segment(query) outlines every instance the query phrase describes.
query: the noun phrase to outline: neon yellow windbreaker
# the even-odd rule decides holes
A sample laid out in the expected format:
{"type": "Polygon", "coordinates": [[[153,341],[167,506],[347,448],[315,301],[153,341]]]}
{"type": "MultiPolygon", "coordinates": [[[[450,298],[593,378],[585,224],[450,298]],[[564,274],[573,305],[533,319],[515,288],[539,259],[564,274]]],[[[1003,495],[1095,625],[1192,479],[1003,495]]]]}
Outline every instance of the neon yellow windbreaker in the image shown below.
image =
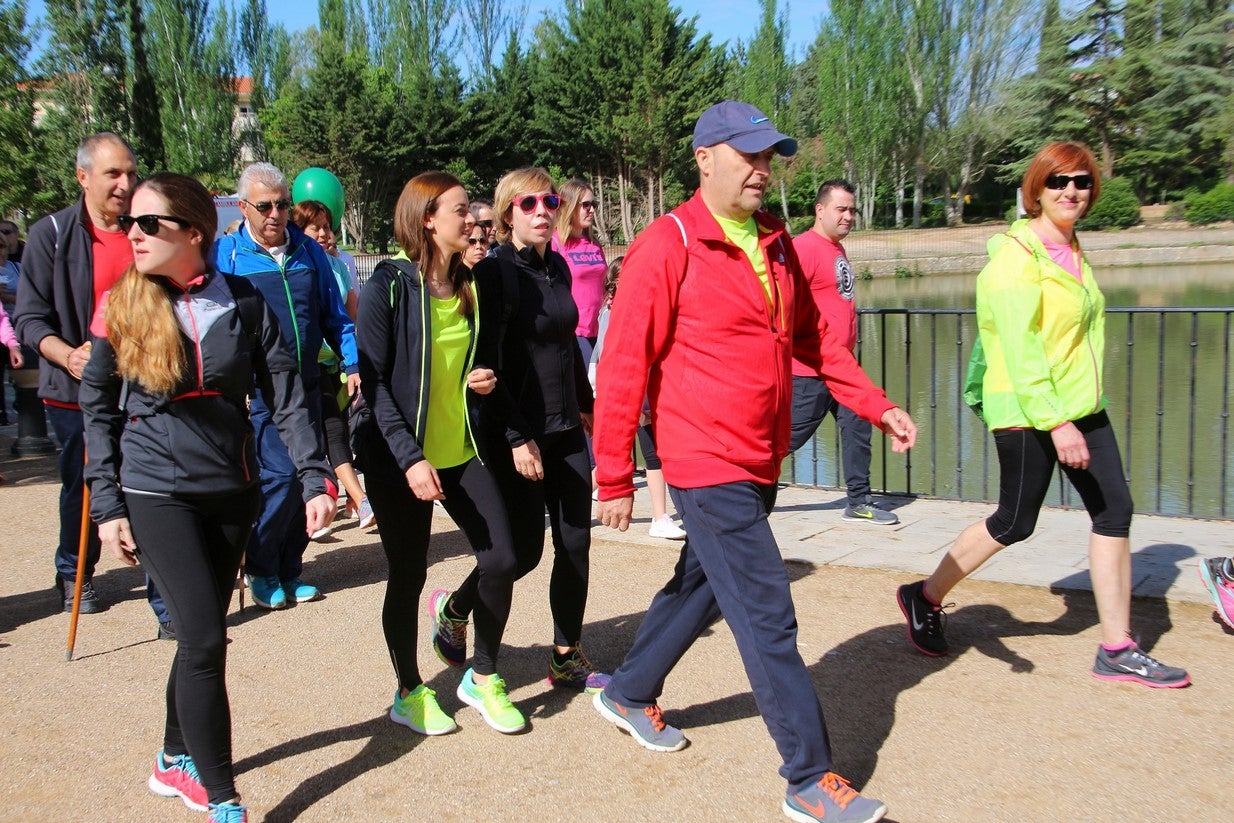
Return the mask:
{"type": "Polygon", "coordinates": [[[1049,430],[1104,409],[1106,402],[1102,387],[1104,347],[1104,298],[1085,259],[1081,261],[1082,283],[1052,260],[1041,241],[1024,219],[988,242],[990,261],[977,277],[976,310],[981,344],[987,365],[982,383],[981,416],[989,429],[1026,428],[1049,430]]]}

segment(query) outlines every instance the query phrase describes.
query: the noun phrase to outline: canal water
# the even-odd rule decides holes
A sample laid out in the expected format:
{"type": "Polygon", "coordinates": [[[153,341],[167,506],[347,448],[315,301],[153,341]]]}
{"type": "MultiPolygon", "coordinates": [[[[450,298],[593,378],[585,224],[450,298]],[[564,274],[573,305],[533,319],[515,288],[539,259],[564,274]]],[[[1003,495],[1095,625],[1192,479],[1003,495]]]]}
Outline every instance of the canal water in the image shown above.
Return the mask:
{"type": "MultiPolygon", "coordinates": [[[[1105,383],[1108,413],[1113,421],[1138,512],[1234,518],[1234,432],[1230,415],[1234,402],[1230,372],[1234,346],[1234,311],[1208,313],[1120,312],[1115,309],[1234,307],[1234,267],[1227,264],[1193,264],[1165,267],[1099,268],[1094,272],[1107,300],[1105,383]]],[[[989,500],[997,497],[997,463],[988,431],[961,400],[963,377],[975,331],[974,316],[942,311],[973,308],[975,272],[857,281],[857,298],[860,309],[933,310],[927,313],[861,315],[859,355],[870,377],[887,388],[890,398],[907,406],[921,430],[917,447],[907,456],[892,454],[876,435],[871,479],[873,488],[956,499],[989,500]]],[[[814,439],[786,462],[784,475],[798,483],[843,486],[834,421],[828,417],[814,439]]],[[[1060,479],[1046,502],[1052,504],[1081,505],[1070,485],[1060,479]]]]}

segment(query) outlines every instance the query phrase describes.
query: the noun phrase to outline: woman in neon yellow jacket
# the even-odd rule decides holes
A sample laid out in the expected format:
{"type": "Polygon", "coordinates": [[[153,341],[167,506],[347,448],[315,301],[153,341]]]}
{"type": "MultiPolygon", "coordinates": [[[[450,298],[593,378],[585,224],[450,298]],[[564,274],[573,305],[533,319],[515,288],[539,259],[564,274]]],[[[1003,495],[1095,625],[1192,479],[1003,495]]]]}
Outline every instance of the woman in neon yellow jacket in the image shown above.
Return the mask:
{"type": "Polygon", "coordinates": [[[1159,688],[1187,686],[1191,681],[1185,670],[1162,664],[1139,649],[1130,634],[1130,528],[1133,506],[1103,394],[1104,300],[1075,236],[1075,224],[1097,200],[1101,182],[1090,150],[1076,143],[1050,143],[1032,159],[1022,182],[1023,201],[1029,216],[989,242],[990,262],[977,278],[977,314],[980,339],[970,370],[966,397],[993,432],[1000,465],[999,505],[994,515],[965,529],[928,579],[900,587],[896,598],[907,621],[910,643],[931,657],[947,654],[942,603],[948,592],[998,551],[1031,535],[1057,463],[1079,493],[1091,518],[1090,570],[1102,635],[1091,674],[1102,679],[1128,681],[1159,688]]]}

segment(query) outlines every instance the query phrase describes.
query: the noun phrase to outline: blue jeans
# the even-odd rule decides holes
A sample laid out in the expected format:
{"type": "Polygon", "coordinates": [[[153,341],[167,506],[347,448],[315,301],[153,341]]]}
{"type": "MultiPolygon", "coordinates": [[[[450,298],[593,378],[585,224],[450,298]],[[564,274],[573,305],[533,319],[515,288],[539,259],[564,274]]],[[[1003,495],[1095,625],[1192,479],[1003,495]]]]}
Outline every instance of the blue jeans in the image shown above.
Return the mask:
{"type": "MultiPolygon", "coordinates": [[[[76,581],[78,553],[83,512],[83,497],[85,454],[84,431],[84,416],[80,410],[46,405],[45,410],[61,449],[58,461],[62,485],[60,499],[60,536],[54,560],[57,574],[65,581],[76,581]]],[[[91,580],[100,557],[100,545],[97,528],[90,523],[88,531],[85,579],[91,580]]],[[[147,575],[147,599],[159,622],[167,622],[171,619],[160,595],[151,580],[147,575]]]]}
{"type": "MultiPolygon", "coordinates": [[[[302,487],[294,464],[278,432],[270,411],[260,396],[253,396],[250,405],[250,419],[254,428],[262,496],[261,510],[247,547],[244,563],[245,573],[257,577],[277,577],[284,582],[301,577],[302,558],[308,544],[302,487]]],[[[313,422],[319,429],[319,395],[316,387],[306,387],[313,422]]]]}
{"type": "Polygon", "coordinates": [[[641,707],[657,702],[669,673],[702,632],[723,617],[732,631],[760,713],[783,759],[780,774],[794,791],[807,788],[833,767],[824,715],[809,674],[797,648],[797,623],[786,569],[766,517],[774,506],[776,487],[745,482],[693,489],[669,488],[688,535],[671,580],[656,594],[642,622],[633,645],[605,692],[622,705],[641,707]]]}
{"type": "Polygon", "coordinates": [[[850,507],[869,503],[872,424],[835,400],[823,379],[794,376],[790,451],[794,452],[812,438],[825,416],[830,412],[834,417],[840,432],[842,460],[850,507]]]}

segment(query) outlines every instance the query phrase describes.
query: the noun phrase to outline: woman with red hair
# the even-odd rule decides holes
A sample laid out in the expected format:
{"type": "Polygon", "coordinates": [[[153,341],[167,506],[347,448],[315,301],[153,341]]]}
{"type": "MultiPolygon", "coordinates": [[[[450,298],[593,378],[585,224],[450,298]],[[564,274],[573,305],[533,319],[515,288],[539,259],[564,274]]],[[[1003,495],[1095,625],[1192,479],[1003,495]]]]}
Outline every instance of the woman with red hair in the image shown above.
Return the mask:
{"type": "Polygon", "coordinates": [[[977,317],[979,338],[970,363],[966,399],[993,433],[1000,466],[999,505],[994,515],[965,529],[928,579],[900,587],[896,598],[908,624],[909,640],[923,655],[947,655],[942,602],[950,590],[1000,550],[1031,535],[1057,463],[1079,494],[1093,522],[1089,542],[1090,571],[1102,637],[1091,674],[1100,679],[1130,681],[1157,688],[1184,687],[1191,682],[1185,670],[1164,665],[1140,650],[1130,634],[1131,565],[1129,535],[1133,506],[1102,389],[1105,303],[1076,237],[1075,224],[1097,201],[1101,182],[1094,157],[1083,144],[1059,142],[1044,146],[1031,161],[1022,181],[1023,202],[1029,215],[989,242],[990,261],[977,278],[977,317]]]}

